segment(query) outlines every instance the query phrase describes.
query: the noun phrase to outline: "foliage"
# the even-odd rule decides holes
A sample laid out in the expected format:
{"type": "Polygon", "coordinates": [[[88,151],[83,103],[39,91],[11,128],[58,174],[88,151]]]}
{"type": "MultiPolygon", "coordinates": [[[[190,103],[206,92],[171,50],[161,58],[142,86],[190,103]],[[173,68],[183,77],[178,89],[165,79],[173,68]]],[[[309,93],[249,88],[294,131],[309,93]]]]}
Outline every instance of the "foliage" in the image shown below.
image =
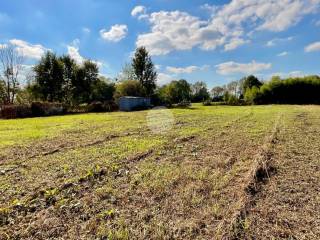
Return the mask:
{"type": "Polygon", "coordinates": [[[0,116],[2,118],[8,119],[21,118],[30,117],[32,116],[32,112],[30,107],[29,105],[25,105],[19,104],[21,105],[6,105],[1,107],[1,111],[0,116]]]}
{"type": "Polygon", "coordinates": [[[185,101],[190,101],[191,99],[191,89],[190,85],[186,80],[182,79],[177,81],[173,81],[167,85],[164,86],[159,89],[159,95],[163,102],[170,105],[172,104],[176,104],[185,101]]]}
{"type": "Polygon", "coordinates": [[[320,94],[319,96],[320,88],[320,76],[308,76],[300,78],[290,78],[281,80],[277,77],[274,78],[269,82],[262,85],[259,91],[255,90],[250,94],[252,94],[251,98],[254,104],[268,104],[272,103],[281,104],[320,104],[320,94]]]}
{"type": "Polygon", "coordinates": [[[34,82],[29,84],[30,91],[34,98],[42,101],[55,102],[61,102],[69,104],[74,104],[89,103],[93,101],[103,101],[112,99],[114,88],[112,84],[106,83],[103,79],[99,79],[98,74],[99,70],[97,65],[94,61],[86,60],[79,66],[70,56],[57,57],[53,52],[47,52],[41,59],[39,63],[34,67],[35,77],[34,82]]]}
{"type": "Polygon", "coordinates": [[[115,94],[114,96],[116,100],[123,96],[137,96],[135,97],[143,96],[143,88],[140,82],[136,80],[126,80],[121,82],[116,85],[115,94]]]}
{"type": "Polygon", "coordinates": [[[149,55],[148,52],[145,47],[140,47],[136,49],[136,51],[134,57],[132,61],[132,66],[136,80],[138,80],[143,87],[145,96],[149,97],[153,94],[156,87],[156,83],[157,75],[155,68],[149,55]]]}
{"type": "Polygon", "coordinates": [[[251,87],[255,87],[260,88],[263,84],[263,83],[259,81],[259,79],[252,75],[249,76],[244,78],[239,81],[243,81],[242,82],[241,90],[243,95],[245,95],[247,90],[253,88],[251,87]]]}
{"type": "Polygon", "coordinates": [[[204,82],[199,81],[195,83],[191,86],[192,92],[192,101],[195,102],[201,102],[206,100],[210,98],[209,92],[208,91],[207,86],[205,82],[204,82]]]}
{"type": "Polygon", "coordinates": [[[63,73],[64,75],[64,68],[63,64],[54,53],[48,51],[41,59],[39,63],[34,67],[35,77],[35,83],[36,87],[34,88],[38,91],[37,93],[43,101],[47,101],[51,102],[56,101],[60,101],[63,95],[62,91],[62,87],[64,80],[63,73]]]}
{"type": "Polygon", "coordinates": [[[66,108],[63,104],[59,103],[43,102],[33,102],[31,105],[32,116],[40,117],[41,116],[45,116],[60,115],[65,113],[66,112],[66,108]]]}
{"type": "Polygon", "coordinates": [[[92,97],[91,95],[92,100],[97,101],[106,102],[104,101],[109,101],[113,100],[113,96],[115,92],[116,89],[115,84],[109,81],[104,77],[101,77],[97,80],[99,81],[94,82],[92,86],[92,97]]]}

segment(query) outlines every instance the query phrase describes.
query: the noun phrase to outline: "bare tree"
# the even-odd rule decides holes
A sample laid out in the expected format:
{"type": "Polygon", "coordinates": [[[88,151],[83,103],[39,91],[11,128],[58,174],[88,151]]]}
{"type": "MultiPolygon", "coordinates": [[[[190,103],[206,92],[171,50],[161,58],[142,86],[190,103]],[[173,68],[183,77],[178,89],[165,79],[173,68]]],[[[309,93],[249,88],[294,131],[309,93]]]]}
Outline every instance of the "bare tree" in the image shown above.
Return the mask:
{"type": "Polygon", "coordinates": [[[1,69],[0,75],[3,79],[5,84],[5,103],[7,104],[11,104],[13,103],[18,89],[17,89],[19,84],[18,77],[22,68],[23,58],[15,49],[14,46],[10,45],[1,45],[0,48],[0,71],[1,69]]]}

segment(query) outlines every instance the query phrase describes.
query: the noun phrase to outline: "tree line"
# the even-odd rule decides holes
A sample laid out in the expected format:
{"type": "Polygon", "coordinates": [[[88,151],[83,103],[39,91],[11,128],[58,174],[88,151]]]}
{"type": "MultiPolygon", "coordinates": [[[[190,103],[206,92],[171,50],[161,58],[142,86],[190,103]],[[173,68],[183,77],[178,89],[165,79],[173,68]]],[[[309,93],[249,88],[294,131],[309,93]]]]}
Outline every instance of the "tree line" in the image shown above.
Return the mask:
{"type": "Polygon", "coordinates": [[[259,80],[256,76],[250,75],[239,80],[231,82],[227,85],[214,87],[211,92],[214,101],[222,101],[230,105],[251,104],[320,104],[320,77],[316,75],[297,77],[281,78],[277,76],[272,77],[270,81],[264,82],[259,80]]]}
{"type": "Polygon", "coordinates": [[[280,77],[273,77],[269,82],[264,82],[252,75],[243,78],[238,81],[233,81],[223,86],[216,86],[209,91],[206,84],[200,81],[191,84],[184,79],[176,80],[162,86],[157,86],[157,72],[148,51],[143,47],[137,48],[131,62],[125,65],[121,72],[115,80],[108,79],[100,75],[98,64],[90,60],[84,60],[80,65],[68,55],[57,56],[54,52],[46,52],[32,70],[26,86],[19,86],[19,77],[22,67],[23,59],[11,45],[0,47],[0,104],[29,103],[36,101],[62,103],[71,106],[76,106],[98,102],[106,103],[115,102],[122,96],[150,97],[154,105],[171,105],[183,102],[207,102],[216,101],[232,105],[249,104],[292,103],[320,103],[320,76],[310,76],[298,78],[281,79],[280,77]]]}

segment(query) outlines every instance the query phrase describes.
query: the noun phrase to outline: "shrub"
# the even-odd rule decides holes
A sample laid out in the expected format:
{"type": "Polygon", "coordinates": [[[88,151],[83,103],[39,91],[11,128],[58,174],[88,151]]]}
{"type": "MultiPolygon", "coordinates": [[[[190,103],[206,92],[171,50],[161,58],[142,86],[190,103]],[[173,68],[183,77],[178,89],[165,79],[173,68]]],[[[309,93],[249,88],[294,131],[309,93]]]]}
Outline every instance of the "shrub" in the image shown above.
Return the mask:
{"type": "Polygon", "coordinates": [[[211,100],[205,100],[207,101],[203,101],[203,106],[211,106],[212,105],[211,100]]]}
{"type": "Polygon", "coordinates": [[[0,116],[3,118],[7,119],[22,118],[30,117],[32,116],[32,112],[30,106],[28,105],[6,105],[1,107],[1,112],[0,116]]]}
{"type": "Polygon", "coordinates": [[[191,107],[191,102],[189,101],[183,101],[179,102],[177,105],[176,103],[176,107],[180,107],[184,108],[191,107]]]}
{"type": "Polygon", "coordinates": [[[66,112],[66,106],[60,103],[56,103],[40,102],[33,102],[31,105],[32,115],[36,117],[44,116],[48,116],[65,114],[66,112]]]}
{"type": "Polygon", "coordinates": [[[87,111],[90,112],[109,112],[113,111],[117,109],[117,105],[112,101],[102,103],[102,102],[97,101],[92,103],[87,106],[87,111]]]}

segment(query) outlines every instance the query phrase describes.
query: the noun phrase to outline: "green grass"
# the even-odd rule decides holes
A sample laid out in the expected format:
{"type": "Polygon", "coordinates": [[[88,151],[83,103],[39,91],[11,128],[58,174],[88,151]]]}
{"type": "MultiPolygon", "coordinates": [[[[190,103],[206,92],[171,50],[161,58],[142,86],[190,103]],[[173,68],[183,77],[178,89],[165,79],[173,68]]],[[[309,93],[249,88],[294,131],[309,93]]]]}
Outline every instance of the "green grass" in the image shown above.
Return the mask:
{"type": "MultiPolygon", "coordinates": [[[[224,218],[233,214],[233,207],[237,202],[244,177],[252,166],[253,161],[280,116],[282,123],[293,124],[295,116],[307,110],[302,106],[280,106],[276,105],[235,107],[225,106],[204,106],[196,104],[190,109],[169,109],[175,119],[170,129],[162,134],[154,134],[148,127],[149,111],[88,114],[12,120],[0,120],[0,210],[0,231],[11,238],[28,238],[37,232],[39,238],[72,238],[76,236],[88,239],[99,238],[121,239],[164,238],[209,239],[220,234],[219,225],[224,218]],[[25,228],[31,222],[31,227],[25,228]]],[[[309,108],[319,109],[313,106],[309,108]]]]}

